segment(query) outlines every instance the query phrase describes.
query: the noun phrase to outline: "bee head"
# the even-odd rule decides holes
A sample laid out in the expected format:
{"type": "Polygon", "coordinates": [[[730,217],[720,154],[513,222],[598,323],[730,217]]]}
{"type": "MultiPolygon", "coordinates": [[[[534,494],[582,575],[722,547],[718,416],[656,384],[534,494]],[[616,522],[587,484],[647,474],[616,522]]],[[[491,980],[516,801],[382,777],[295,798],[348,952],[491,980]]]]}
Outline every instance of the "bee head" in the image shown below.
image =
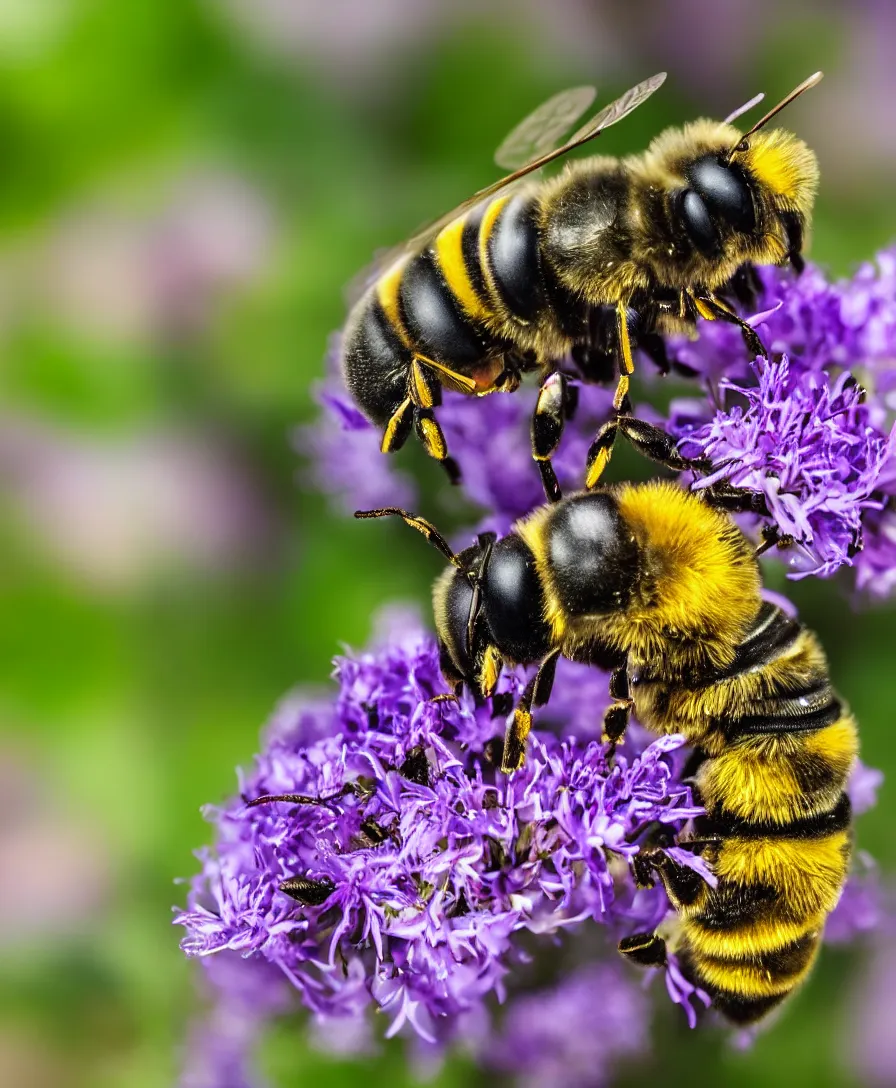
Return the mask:
{"type": "Polygon", "coordinates": [[[475,545],[458,554],[461,566],[447,568],[435,583],[433,597],[436,628],[458,675],[468,682],[473,682],[487,646],[494,646],[503,660],[525,664],[540,660],[550,648],[550,630],[544,618],[544,597],[533,553],[519,535],[512,534],[497,540],[490,534],[483,534],[475,545]]]}
{"type": "Polygon", "coordinates": [[[753,242],[761,251],[765,245],[779,244],[783,249],[783,259],[789,259],[798,271],[802,266],[802,250],[818,186],[819,171],[815,153],[802,141],[787,131],[777,129],[756,133],[743,139],[730,151],[729,168],[741,170],[751,189],[762,233],[753,242]]]}
{"type": "Polygon", "coordinates": [[[700,156],[684,169],[687,187],[679,190],[674,198],[678,217],[683,229],[694,248],[709,259],[720,258],[723,253],[723,233],[738,232],[748,234],[756,228],[756,213],[750,181],[739,163],[726,162],[723,154],[710,152],[700,156]]]}

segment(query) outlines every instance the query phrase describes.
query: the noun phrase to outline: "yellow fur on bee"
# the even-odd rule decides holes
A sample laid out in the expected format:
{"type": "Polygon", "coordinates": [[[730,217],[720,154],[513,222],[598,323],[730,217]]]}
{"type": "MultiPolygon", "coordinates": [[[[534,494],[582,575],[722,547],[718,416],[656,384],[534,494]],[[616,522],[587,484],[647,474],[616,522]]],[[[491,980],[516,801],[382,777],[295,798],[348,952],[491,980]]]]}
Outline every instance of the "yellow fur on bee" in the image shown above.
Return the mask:
{"type": "Polygon", "coordinates": [[[568,656],[594,638],[597,619],[601,639],[629,652],[630,664],[655,663],[661,658],[669,660],[680,643],[681,665],[699,661],[722,667],[733,660],[737,643],[760,607],[760,578],[751,547],[727,515],[709,508],[700,498],[665,480],[610,488],[619,502],[619,512],[644,554],[644,569],[631,575],[638,578],[631,604],[623,611],[593,616],[569,617],[554,590],[548,553],[550,522],[555,508],[549,505],[538,509],[514,527],[534,554],[545,594],[546,616],[556,644],[562,644],[568,656]]]}
{"type": "Polygon", "coordinates": [[[432,589],[433,612],[436,630],[442,640],[455,655],[458,648],[452,645],[451,634],[451,625],[449,621],[448,594],[455,575],[455,568],[449,565],[435,580],[432,589]]]}
{"type": "Polygon", "coordinates": [[[685,920],[683,927],[683,939],[697,955],[740,962],[745,958],[779,950],[796,941],[822,929],[827,912],[817,912],[797,921],[776,918],[768,921],[749,921],[739,928],[720,930],[706,927],[693,920],[685,920]]]}
{"type": "Polygon", "coordinates": [[[789,974],[773,973],[763,968],[744,963],[728,962],[710,959],[698,959],[696,965],[702,982],[726,992],[748,998],[765,998],[789,992],[798,980],[808,972],[817,952],[817,943],[809,963],[789,974]]]}
{"type": "Polygon", "coordinates": [[[378,281],[375,288],[377,296],[389,322],[405,346],[410,346],[410,341],[406,330],[401,319],[399,304],[399,291],[407,260],[402,258],[394,264],[378,281]]]}
{"type": "Polygon", "coordinates": [[[838,901],[849,863],[850,839],[848,832],[843,831],[815,840],[787,839],[771,840],[726,839],[712,870],[718,879],[746,886],[761,885],[778,889],[789,910],[795,913],[815,914],[832,910],[838,901]]]}
{"type": "Polygon", "coordinates": [[[765,820],[782,824],[828,811],[839,797],[858,748],[855,722],[847,714],[831,725],[805,737],[795,733],[759,735],[730,746],[703,765],[698,774],[699,789],[705,805],[711,810],[721,805],[733,816],[753,820],[759,812],[765,820]],[[824,779],[811,789],[812,776],[824,779]]]}
{"type": "Polygon", "coordinates": [[[777,129],[769,131],[762,131],[750,137],[748,150],[737,154],[734,161],[740,161],[764,185],[768,187],[780,200],[783,205],[806,214],[811,210],[818,187],[819,172],[816,157],[804,142],[785,130],[777,129]]]}
{"type": "Polygon", "coordinates": [[[762,713],[764,700],[775,701],[784,690],[806,690],[827,678],[827,662],[816,636],[804,628],[791,645],[761,669],[742,673],[698,689],[663,684],[645,685],[637,693],[639,719],[649,728],[660,733],[680,732],[688,737],[689,743],[699,745],[708,755],[715,756],[730,746],[724,732],[724,721],[762,713]]]}
{"type": "Polygon", "coordinates": [[[491,313],[475,290],[462,252],[462,236],[467,217],[461,217],[448,224],[438,235],[435,242],[435,250],[438,263],[448,286],[467,314],[475,319],[484,320],[490,317],[491,313]]]}
{"type": "Polygon", "coordinates": [[[733,660],[735,645],[760,607],[760,577],[750,546],[728,516],[708,507],[700,498],[665,480],[642,485],[623,485],[617,492],[620,514],[644,552],[645,560],[641,589],[624,614],[612,618],[608,632],[617,644],[628,642],[632,661],[650,660],[661,641],[667,654],[669,642],[700,640],[702,647],[689,647],[687,652],[703,649],[713,664],[724,665],[733,660]]]}

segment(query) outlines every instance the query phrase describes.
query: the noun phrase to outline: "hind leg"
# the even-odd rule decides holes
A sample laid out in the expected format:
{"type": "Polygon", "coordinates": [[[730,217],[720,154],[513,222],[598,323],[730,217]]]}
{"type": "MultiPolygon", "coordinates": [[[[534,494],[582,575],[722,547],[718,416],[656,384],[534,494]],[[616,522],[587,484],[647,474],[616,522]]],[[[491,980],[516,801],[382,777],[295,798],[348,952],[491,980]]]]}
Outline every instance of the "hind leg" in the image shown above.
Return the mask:
{"type": "Polygon", "coordinates": [[[441,403],[440,375],[468,394],[476,387],[473,381],[421,356],[413,356],[409,370],[406,396],[387,423],[381,445],[382,452],[389,453],[400,449],[413,429],[427,454],[443,466],[452,484],[460,483],[460,471],[454,459],[450,456],[443,431],[435,417],[433,409],[441,403]]]}

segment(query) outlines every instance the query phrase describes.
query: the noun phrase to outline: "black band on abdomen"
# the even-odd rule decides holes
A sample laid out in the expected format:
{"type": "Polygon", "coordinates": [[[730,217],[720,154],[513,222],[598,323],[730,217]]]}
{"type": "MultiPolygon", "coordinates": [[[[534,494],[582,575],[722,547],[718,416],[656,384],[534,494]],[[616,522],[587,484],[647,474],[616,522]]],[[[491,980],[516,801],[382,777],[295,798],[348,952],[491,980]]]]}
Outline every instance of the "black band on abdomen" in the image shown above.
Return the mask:
{"type": "Polygon", "coordinates": [[[703,837],[767,839],[772,838],[801,839],[819,839],[848,829],[852,819],[851,801],[845,792],[840,795],[835,805],[827,812],[814,816],[779,824],[760,820],[748,821],[722,810],[715,811],[711,816],[702,817],[695,823],[696,834],[703,837]]]}
{"type": "Polygon", "coordinates": [[[435,254],[429,249],[412,259],[403,272],[399,295],[402,317],[413,343],[423,352],[456,368],[476,366],[487,354],[483,340],[470,320],[464,314],[440,272],[435,254]]]}
{"type": "Polygon", "coordinates": [[[504,303],[513,315],[526,322],[534,322],[546,307],[547,301],[543,288],[540,266],[539,233],[536,217],[537,205],[531,196],[519,195],[511,198],[502,209],[487,241],[488,259],[496,290],[504,303]]]}

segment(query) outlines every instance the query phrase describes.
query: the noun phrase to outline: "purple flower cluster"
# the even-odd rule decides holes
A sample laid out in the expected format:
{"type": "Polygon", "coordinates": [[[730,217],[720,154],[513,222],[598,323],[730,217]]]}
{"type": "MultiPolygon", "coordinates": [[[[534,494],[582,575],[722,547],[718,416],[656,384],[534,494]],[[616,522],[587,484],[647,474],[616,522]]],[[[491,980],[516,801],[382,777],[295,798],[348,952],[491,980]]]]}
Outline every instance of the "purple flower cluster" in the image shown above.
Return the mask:
{"type": "Polygon", "coordinates": [[[671,420],[671,431],[681,437],[680,450],[689,458],[707,457],[717,468],[698,481],[697,488],[722,480],[763,494],[777,528],[797,544],[787,552],[787,562],[794,577],[832,575],[842,564],[851,564],[863,544],[862,519],[866,510],[881,511],[885,502],[877,489],[894,444],[872,425],[862,392],[847,372],[832,380],[825,371],[798,371],[785,356],[779,362],[753,364],[758,384],[744,387],[723,378],[720,387],[743,398],[744,403],[719,411],[703,426],[679,415],[671,420]]]}
{"type": "MultiPolygon", "coordinates": [[[[591,919],[620,934],[655,927],[668,906],[659,890],[636,892],[627,871],[641,829],[656,820],[676,830],[701,811],[679,778],[681,737],[666,737],[608,761],[606,748],[593,739],[570,736],[561,717],[556,732],[536,732],[526,770],[510,778],[496,772],[493,747],[505,724],[468,697],[446,699],[434,640],[417,632],[395,640],[378,652],[336,659],[338,691],[335,702],[291,705],[277,715],[266,749],[241,785],[239,801],[208,812],[219,832],[215,851],[203,854],[203,870],[178,921],[188,929],[183,949],[199,957],[226,951],[257,957],[281,969],[318,1017],[353,1017],[372,1004],[388,1013],[392,1036],[407,1024],[429,1042],[444,1038],[464,1015],[480,1013],[487,997],[504,998],[507,972],[524,956],[517,937],[526,930],[542,939],[591,919]],[[308,801],[274,801],[247,807],[247,800],[286,793],[303,795],[308,801]],[[294,898],[281,889],[295,879],[302,882],[294,898]]],[[[606,676],[568,664],[571,675],[557,679],[587,694],[597,722],[606,699],[606,676]]]]}
{"type": "MultiPolygon", "coordinates": [[[[677,833],[700,811],[683,776],[687,752],[678,736],[651,740],[636,724],[613,761],[596,737],[608,697],[605,674],[563,661],[557,677],[558,700],[541,711],[525,770],[509,778],[495,771],[496,749],[505,722],[467,696],[447,698],[434,639],[394,617],[383,644],[371,652],[335,659],[336,697],[315,700],[293,695],[275,713],[264,749],[251,772],[241,777],[239,798],[205,813],[216,827],[215,848],[201,853],[202,868],[176,921],[186,929],[183,950],[206,961],[220,1001],[213,1018],[198,1036],[193,1068],[206,1069],[201,1046],[247,1009],[242,1031],[217,1053],[234,1076],[246,1077],[247,1060],[237,1044],[251,1045],[264,1018],[284,1010],[284,988],[293,990],[325,1035],[368,1045],[364,1014],[375,1008],[389,1017],[385,1035],[410,1034],[434,1051],[459,1038],[478,1041],[481,1061],[549,1083],[552,1062],[570,1066],[571,1083],[600,1083],[614,1058],[641,1046],[643,1016],[629,1023],[621,1011],[644,1008],[632,971],[607,964],[607,942],[596,945],[594,925],[606,927],[610,945],[623,935],[653,929],[669,910],[662,889],[636,890],[629,867],[645,828],[656,820],[677,833]],[[535,998],[520,987],[533,954],[551,949],[583,968],[559,978],[554,989],[538,998],[543,1013],[537,1033],[531,1028],[535,998]],[[576,1014],[619,1024],[618,1033],[568,1032],[571,1014],[582,994],[590,996],[576,1014]],[[546,1044],[540,1066],[529,1059],[539,1038],[546,1044]],[[287,793],[290,801],[252,801],[287,793]]],[[[667,991],[693,1025],[709,998],[684,979],[672,956],[666,972],[667,991]]],[[[864,885],[846,896],[836,929],[840,937],[867,929],[872,890],[864,885]]],[[[858,805],[872,802],[877,773],[863,768],[852,784],[858,805]]],[[[681,848],[669,848],[675,859],[713,879],[696,856],[681,848]]],[[[510,674],[504,690],[517,695],[523,679],[510,674]]]]}
{"type": "MultiPolygon", "coordinates": [[[[680,375],[692,376],[688,399],[674,399],[665,415],[647,403],[636,403],[635,414],[663,426],[682,441],[684,452],[707,453],[731,481],[764,492],[777,530],[797,541],[790,552],[775,550],[793,577],[829,576],[844,565],[853,567],[857,589],[881,599],[896,588],[896,514],[888,502],[896,492],[896,460],[893,456],[892,423],[896,409],[896,252],[886,251],[847,280],[833,283],[812,265],[800,277],[778,269],[760,269],[756,311],[748,316],[770,350],[772,364],[748,358],[738,328],[718,322],[701,322],[697,340],[672,343],[674,392],[684,392],[680,375]]],[[[528,386],[515,393],[472,398],[446,392],[439,417],[451,449],[462,469],[464,494],[488,513],[485,524],[499,530],[544,501],[537,473],[529,462],[529,423],[536,391],[528,386]]],[[[321,391],[322,416],[298,441],[311,458],[313,479],[349,509],[417,500],[415,484],[403,469],[414,456],[375,457],[379,435],[353,407],[341,385],[334,349],[330,375],[321,391]]],[[[612,408],[608,389],[578,385],[579,408],[567,427],[554,464],[565,489],[581,487],[587,447],[612,408]]],[[[658,388],[652,364],[642,357],[638,370],[646,396],[658,388]]]]}

